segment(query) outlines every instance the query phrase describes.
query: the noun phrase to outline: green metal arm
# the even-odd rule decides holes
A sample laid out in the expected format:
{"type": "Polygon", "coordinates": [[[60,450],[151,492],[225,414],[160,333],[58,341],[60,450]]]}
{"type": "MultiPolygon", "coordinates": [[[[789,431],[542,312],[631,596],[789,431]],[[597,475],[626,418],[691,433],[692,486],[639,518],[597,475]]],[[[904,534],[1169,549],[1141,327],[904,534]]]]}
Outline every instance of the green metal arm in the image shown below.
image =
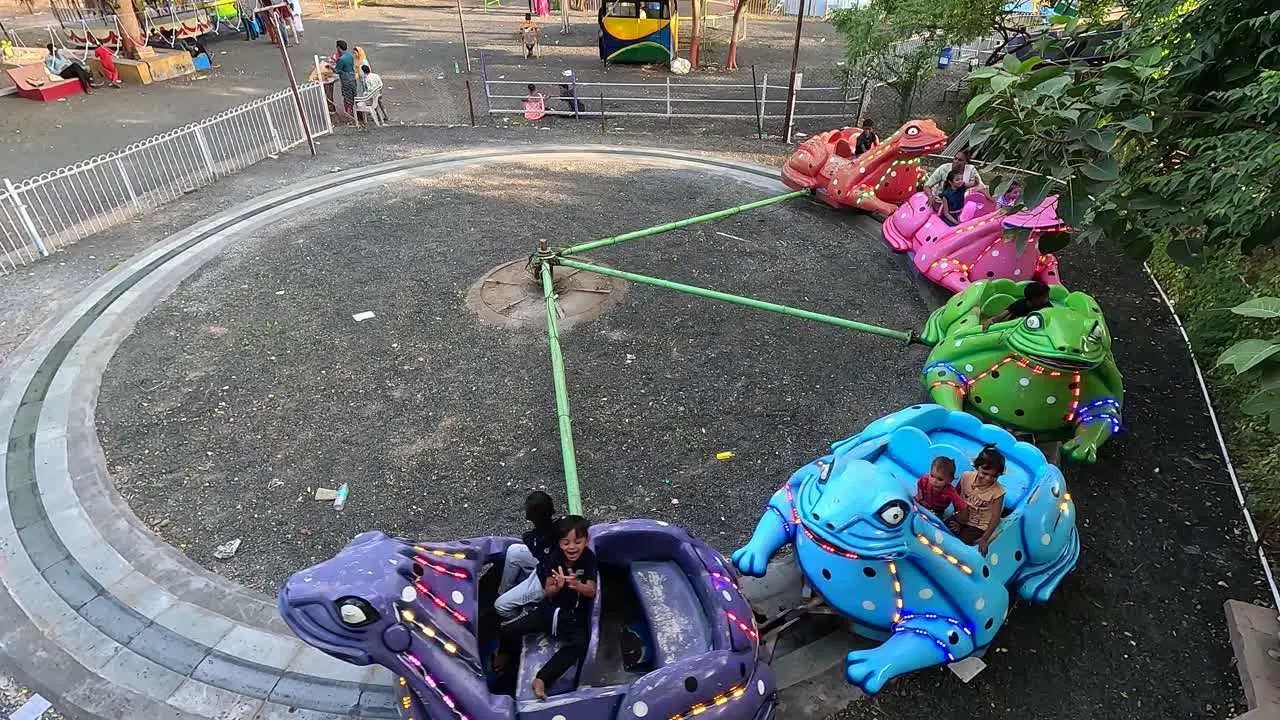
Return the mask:
{"type": "Polygon", "coordinates": [[[616,244],[629,240],[653,235],[678,229],[691,225],[730,216],[742,212],[782,202],[789,199],[808,195],[812,192],[806,189],[792,192],[739,206],[636,231],[577,245],[562,249],[559,254],[564,255],[573,255],[616,244]]]}
{"type": "Polygon", "coordinates": [[[559,339],[556,305],[551,265],[544,262],[541,266],[541,278],[545,301],[548,334],[554,389],[565,478],[567,501],[570,514],[582,514],[581,502],[576,463],[576,455],[573,441],[565,369],[559,339]]]}
{"type": "MultiPolygon", "coordinates": [[[[699,287],[637,274],[560,257],[554,261],[563,266],[613,277],[629,281],[687,293],[698,296],[742,305],[758,309],[825,323],[840,327],[897,339],[906,342],[912,342],[916,337],[910,332],[890,329],[833,316],[699,287]]],[[[544,264],[544,284],[548,281],[544,264]]]]}

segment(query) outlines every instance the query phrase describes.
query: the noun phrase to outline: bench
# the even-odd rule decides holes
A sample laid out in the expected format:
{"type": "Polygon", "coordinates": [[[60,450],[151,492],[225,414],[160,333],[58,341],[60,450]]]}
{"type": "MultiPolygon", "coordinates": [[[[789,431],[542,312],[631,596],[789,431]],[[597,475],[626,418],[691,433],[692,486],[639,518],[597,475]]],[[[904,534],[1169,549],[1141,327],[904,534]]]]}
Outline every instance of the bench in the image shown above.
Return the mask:
{"type": "MultiPolygon", "coordinates": [[[[535,699],[532,689],[532,683],[537,673],[558,649],[559,642],[546,633],[524,635],[517,678],[516,699],[522,701],[535,699]]],[[[573,692],[581,682],[589,684],[594,676],[594,668],[599,642],[599,627],[602,602],[602,584],[597,576],[596,591],[590,622],[590,636],[586,654],[575,671],[568,671],[547,689],[548,696],[573,692]]]]}
{"type": "Polygon", "coordinates": [[[668,561],[636,561],[631,563],[631,579],[648,621],[654,647],[656,666],[662,667],[682,659],[709,652],[712,646],[710,629],[702,604],[685,571],[677,563],[668,561]]]}
{"type": "Polygon", "coordinates": [[[19,95],[27,99],[48,102],[82,92],[81,85],[77,79],[51,79],[43,64],[31,64],[4,70],[13,82],[19,95]]]}

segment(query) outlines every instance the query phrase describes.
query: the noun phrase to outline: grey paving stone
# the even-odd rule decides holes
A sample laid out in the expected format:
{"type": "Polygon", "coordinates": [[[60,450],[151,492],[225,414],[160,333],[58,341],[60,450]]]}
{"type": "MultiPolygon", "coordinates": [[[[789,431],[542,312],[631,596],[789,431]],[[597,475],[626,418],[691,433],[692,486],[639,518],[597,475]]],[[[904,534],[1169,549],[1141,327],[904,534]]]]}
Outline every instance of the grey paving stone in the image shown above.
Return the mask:
{"type": "Polygon", "coordinates": [[[326,682],[295,675],[284,675],[267,698],[269,701],[294,706],[304,706],[309,709],[338,714],[353,714],[359,703],[361,692],[360,686],[354,683],[326,682]]]}
{"type": "Polygon", "coordinates": [[[305,644],[286,669],[286,673],[304,676],[324,678],[329,680],[353,682],[358,684],[365,681],[369,676],[369,667],[351,664],[328,655],[305,644]]]}
{"type": "Polygon", "coordinates": [[[168,699],[167,703],[179,709],[204,717],[220,720],[251,720],[263,706],[264,700],[251,698],[206,684],[194,679],[186,679],[168,699]]]}
{"type": "MultiPolygon", "coordinates": [[[[45,521],[34,483],[21,483],[14,479],[13,472],[6,472],[6,479],[8,483],[8,489],[7,493],[10,513],[15,527],[18,531],[45,521]]],[[[9,452],[9,466],[14,463],[15,452],[9,452]]]]}
{"type": "Polygon", "coordinates": [[[283,672],[303,649],[303,643],[294,637],[271,633],[242,625],[233,628],[229,634],[213,647],[215,651],[238,657],[271,668],[276,668],[283,672]]]}
{"type": "Polygon", "coordinates": [[[230,632],[234,625],[229,619],[183,601],[179,601],[155,617],[155,622],[188,638],[203,645],[212,647],[230,632]]]}
{"type": "Polygon", "coordinates": [[[132,651],[158,664],[183,675],[190,675],[209,653],[209,647],[185,637],[161,625],[153,623],[137,634],[127,646],[132,651]]]}
{"type": "Polygon", "coordinates": [[[99,595],[79,610],[79,614],[87,621],[120,644],[126,645],[130,642],[151,623],[150,619],[144,617],[122,605],[113,597],[99,595]]]}
{"type": "MultiPolygon", "coordinates": [[[[103,540],[99,540],[99,544],[83,550],[71,550],[72,558],[78,561],[91,578],[101,586],[106,587],[113,585],[131,573],[133,569],[115,550],[103,540]]],[[[63,524],[59,522],[55,524],[60,530],[63,524]]]]}
{"type": "Polygon", "coordinates": [[[99,595],[102,589],[94,583],[81,566],[71,558],[66,558],[52,565],[41,573],[50,586],[68,605],[77,610],[99,595]]]}
{"type": "Polygon", "coordinates": [[[46,522],[42,521],[20,529],[19,538],[24,551],[30,559],[34,566],[42,572],[54,565],[69,558],[69,553],[54,534],[51,526],[46,522]]]}
{"type": "Polygon", "coordinates": [[[126,649],[122,649],[98,671],[104,678],[114,683],[159,701],[165,701],[186,679],[186,673],[181,674],[154,662],[126,649]]]}
{"type": "Polygon", "coordinates": [[[67,652],[86,668],[95,671],[106,664],[123,649],[121,645],[76,614],[71,614],[61,620],[57,625],[45,630],[47,640],[55,644],[67,652]]]}
{"type": "MultiPolygon", "coordinates": [[[[11,438],[19,436],[25,436],[33,434],[38,425],[40,412],[42,408],[41,403],[24,398],[24,402],[19,406],[14,414],[11,434],[11,438]]],[[[14,449],[11,444],[10,451],[14,449]]]]}
{"type": "Polygon", "coordinates": [[[146,618],[154,618],[177,602],[177,598],[161,588],[144,575],[135,570],[108,587],[107,591],[123,604],[131,608],[146,618]]]}
{"type": "Polygon", "coordinates": [[[357,712],[357,716],[361,718],[399,718],[399,700],[396,692],[390,687],[381,687],[363,686],[357,712]]]}
{"type": "Polygon", "coordinates": [[[266,702],[256,715],[254,715],[253,720],[340,720],[349,716],[304,709],[270,702],[266,702]]]}
{"type": "Polygon", "coordinates": [[[280,679],[281,673],[261,666],[252,666],[237,658],[216,652],[211,652],[196,668],[190,676],[195,679],[237,693],[261,699],[265,699],[280,679]]]}
{"type": "MultiPolygon", "coordinates": [[[[71,387],[50,388],[42,405],[36,428],[36,435],[38,439],[42,439],[65,435],[68,422],[68,410],[70,406],[71,392],[71,387]]],[[[70,371],[59,374],[59,378],[64,374],[70,377],[70,371]]]]}

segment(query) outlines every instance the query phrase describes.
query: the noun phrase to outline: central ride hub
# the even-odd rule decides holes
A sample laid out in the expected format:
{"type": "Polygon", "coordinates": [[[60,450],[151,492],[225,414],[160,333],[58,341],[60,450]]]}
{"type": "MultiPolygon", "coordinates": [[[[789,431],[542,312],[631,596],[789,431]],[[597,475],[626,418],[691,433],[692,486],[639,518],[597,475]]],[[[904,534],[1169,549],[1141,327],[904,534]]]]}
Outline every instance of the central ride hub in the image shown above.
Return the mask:
{"type": "MultiPolygon", "coordinates": [[[[546,329],[546,312],[543,288],[533,259],[520,259],[504,263],[489,270],[468,290],[466,304],[479,315],[481,322],[493,326],[511,328],[524,327],[546,329]]],[[[627,282],[571,268],[555,267],[553,273],[559,330],[565,331],[581,323],[593,320],[620,302],[629,290],[627,282]]]]}

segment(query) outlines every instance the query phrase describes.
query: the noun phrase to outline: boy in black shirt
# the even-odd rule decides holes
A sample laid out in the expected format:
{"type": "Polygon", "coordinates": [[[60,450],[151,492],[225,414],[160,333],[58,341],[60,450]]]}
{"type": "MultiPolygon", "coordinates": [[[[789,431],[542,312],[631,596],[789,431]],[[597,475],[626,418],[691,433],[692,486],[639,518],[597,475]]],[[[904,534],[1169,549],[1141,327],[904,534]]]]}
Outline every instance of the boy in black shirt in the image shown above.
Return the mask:
{"type": "Polygon", "coordinates": [[[499,596],[495,602],[495,610],[504,620],[514,618],[524,606],[540,602],[543,598],[543,579],[540,575],[543,567],[548,565],[557,546],[559,535],[555,523],[555,510],[552,498],[546,492],[534,491],[524,501],[525,517],[534,526],[522,536],[523,544],[513,544],[507,549],[502,577],[499,587],[499,596]]]}
{"type": "Polygon", "coordinates": [[[558,650],[538,672],[533,683],[534,694],[540,699],[547,699],[547,689],[567,670],[573,667],[585,655],[590,635],[590,614],[596,592],[598,569],[595,554],[588,548],[589,524],[582,516],[570,515],[558,521],[559,547],[548,566],[539,565],[539,575],[546,600],[534,610],[517,619],[504,624],[501,631],[503,656],[510,657],[518,653],[520,639],[526,634],[548,632],[560,642],[558,650]]]}
{"type": "Polygon", "coordinates": [[[1024,288],[1024,297],[1011,303],[1003,312],[982,322],[982,328],[984,333],[991,325],[1013,319],[1022,318],[1034,311],[1048,307],[1050,303],[1050,289],[1047,284],[1037,281],[1030,281],[1024,288]]]}

